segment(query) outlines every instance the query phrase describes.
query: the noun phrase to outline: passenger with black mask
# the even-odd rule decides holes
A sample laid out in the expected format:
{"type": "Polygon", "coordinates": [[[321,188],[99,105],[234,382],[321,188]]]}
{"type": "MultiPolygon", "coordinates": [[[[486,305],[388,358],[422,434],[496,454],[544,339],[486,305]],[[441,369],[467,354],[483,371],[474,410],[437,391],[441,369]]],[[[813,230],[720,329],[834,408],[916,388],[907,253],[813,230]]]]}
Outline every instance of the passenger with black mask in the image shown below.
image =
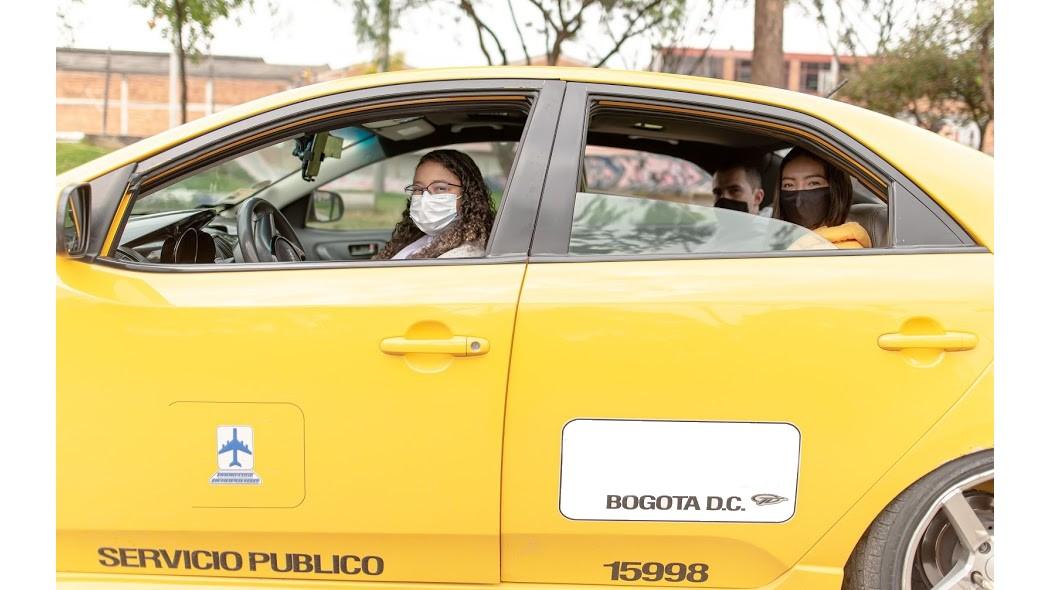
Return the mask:
{"type": "Polygon", "coordinates": [[[715,172],[713,180],[713,193],[716,198],[714,207],[729,209],[754,215],[759,215],[761,204],[765,195],[761,185],[761,176],[757,168],[747,164],[739,164],[735,163],[720,168],[715,172]]]}
{"type": "Polygon", "coordinates": [[[852,201],[852,185],[849,176],[841,170],[830,165],[820,157],[800,147],[795,147],[785,156],[781,164],[781,178],[774,201],[774,216],[778,218],[809,229],[838,248],[870,248],[872,244],[870,237],[864,227],[855,222],[847,221],[852,201]]]}

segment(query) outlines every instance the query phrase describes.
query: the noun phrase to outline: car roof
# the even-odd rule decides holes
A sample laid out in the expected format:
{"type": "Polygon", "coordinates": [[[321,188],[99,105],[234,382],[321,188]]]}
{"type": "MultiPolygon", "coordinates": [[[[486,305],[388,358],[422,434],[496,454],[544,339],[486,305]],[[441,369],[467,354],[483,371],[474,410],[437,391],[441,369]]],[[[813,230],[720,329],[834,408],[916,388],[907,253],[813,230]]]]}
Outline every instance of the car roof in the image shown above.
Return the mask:
{"type": "Polygon", "coordinates": [[[88,181],[109,171],[160,152],[186,140],[252,115],[305,100],[363,88],[420,82],[480,79],[546,79],[632,86],[694,93],[755,102],[805,113],[835,126],[889,162],[948,210],[979,243],[991,249],[993,240],[992,203],[992,157],[902,121],[842,102],[776,88],[738,82],[666,73],[616,70],[601,68],[576,68],[545,66],[484,66],[453,68],[405,70],[337,79],[294,89],[241,104],[161,133],[106,155],[57,177],[59,189],[70,183],[88,181]]]}

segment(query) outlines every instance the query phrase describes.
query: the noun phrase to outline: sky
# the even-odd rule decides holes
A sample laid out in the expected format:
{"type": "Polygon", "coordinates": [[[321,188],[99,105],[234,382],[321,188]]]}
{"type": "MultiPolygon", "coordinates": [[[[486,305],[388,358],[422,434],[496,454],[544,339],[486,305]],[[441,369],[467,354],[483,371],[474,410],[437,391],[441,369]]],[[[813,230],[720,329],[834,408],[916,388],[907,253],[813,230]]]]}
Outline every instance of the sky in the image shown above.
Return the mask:
{"type": "MultiPolygon", "coordinates": [[[[350,0],[256,0],[254,9],[240,9],[235,20],[222,21],[214,28],[213,53],[218,54],[262,57],[270,63],[341,67],[369,60],[373,50],[356,42],[350,0]]],[[[66,28],[56,22],[56,45],[117,50],[168,51],[170,46],[158,29],[148,28],[149,11],[131,4],[131,0],[58,0],[59,10],[65,14],[66,28]]],[[[406,63],[413,67],[436,67],[486,64],[473,25],[465,19],[453,20],[458,13],[450,0],[437,0],[396,17],[397,29],[392,36],[392,52],[404,52],[406,63]]],[[[713,35],[696,33],[706,19],[706,10],[692,10],[683,25],[686,46],[747,49],[752,47],[753,4],[745,0],[726,0],[722,9],[715,14],[713,35]]],[[[799,2],[789,3],[785,16],[784,49],[788,52],[829,53],[832,49],[826,34],[799,2]]],[[[476,2],[481,16],[495,29],[513,62],[524,55],[503,1],[476,2]]],[[[566,44],[565,54],[588,62],[596,52],[610,45],[595,22],[584,29],[586,43],[566,44]]],[[[642,70],[649,65],[652,50],[647,42],[639,40],[624,45],[622,56],[607,64],[611,67],[642,70]]],[[[872,18],[852,17],[867,49],[873,51],[878,28],[872,18]]],[[[535,19],[538,12],[525,0],[511,0],[521,23],[535,19]]],[[[531,55],[543,55],[543,34],[526,30],[531,55]]],[[[918,0],[895,0],[902,16],[914,15],[918,0]]],[[[860,15],[861,0],[843,0],[845,7],[860,15]]],[[[707,0],[689,0],[693,6],[706,6],[707,0]]],[[[829,24],[833,29],[839,25],[833,17],[829,24]]]]}

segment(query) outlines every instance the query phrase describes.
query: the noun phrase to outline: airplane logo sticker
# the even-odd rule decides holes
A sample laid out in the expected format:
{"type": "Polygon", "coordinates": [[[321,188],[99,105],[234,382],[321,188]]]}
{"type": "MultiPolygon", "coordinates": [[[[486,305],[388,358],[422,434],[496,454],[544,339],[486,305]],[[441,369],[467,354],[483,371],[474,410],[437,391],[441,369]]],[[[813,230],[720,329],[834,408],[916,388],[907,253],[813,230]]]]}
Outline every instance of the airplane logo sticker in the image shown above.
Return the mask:
{"type": "Polygon", "coordinates": [[[260,485],[263,480],[253,471],[255,454],[253,430],[251,426],[218,426],[217,431],[217,454],[218,470],[209,480],[212,485],[260,485]]]}

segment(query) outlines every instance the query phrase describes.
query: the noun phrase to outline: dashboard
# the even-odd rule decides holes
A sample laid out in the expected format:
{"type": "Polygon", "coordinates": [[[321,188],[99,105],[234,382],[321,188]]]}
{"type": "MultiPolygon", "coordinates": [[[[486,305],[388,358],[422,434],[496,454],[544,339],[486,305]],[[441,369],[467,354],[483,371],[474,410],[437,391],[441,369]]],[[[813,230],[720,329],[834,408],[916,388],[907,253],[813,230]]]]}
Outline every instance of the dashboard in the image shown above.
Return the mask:
{"type": "Polygon", "coordinates": [[[135,216],[129,218],[123,233],[123,240],[113,253],[113,258],[124,261],[170,264],[219,264],[237,262],[237,232],[235,219],[221,216],[213,209],[193,209],[135,216]]]}

